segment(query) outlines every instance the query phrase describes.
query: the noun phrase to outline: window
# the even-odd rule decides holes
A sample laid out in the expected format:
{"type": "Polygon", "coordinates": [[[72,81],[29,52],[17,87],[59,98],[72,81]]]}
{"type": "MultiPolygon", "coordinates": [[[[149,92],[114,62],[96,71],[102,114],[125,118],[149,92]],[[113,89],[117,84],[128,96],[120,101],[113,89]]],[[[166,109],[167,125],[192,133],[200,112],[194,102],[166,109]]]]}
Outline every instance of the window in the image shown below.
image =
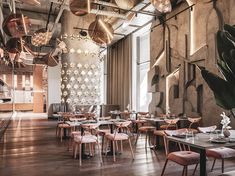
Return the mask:
{"type": "Polygon", "coordinates": [[[132,71],[133,69],[132,75],[133,79],[132,84],[133,109],[137,111],[148,111],[149,104],[151,100],[151,95],[148,91],[148,72],[150,68],[150,33],[147,27],[144,31],[138,33],[133,35],[133,62],[133,66],[132,71]]]}

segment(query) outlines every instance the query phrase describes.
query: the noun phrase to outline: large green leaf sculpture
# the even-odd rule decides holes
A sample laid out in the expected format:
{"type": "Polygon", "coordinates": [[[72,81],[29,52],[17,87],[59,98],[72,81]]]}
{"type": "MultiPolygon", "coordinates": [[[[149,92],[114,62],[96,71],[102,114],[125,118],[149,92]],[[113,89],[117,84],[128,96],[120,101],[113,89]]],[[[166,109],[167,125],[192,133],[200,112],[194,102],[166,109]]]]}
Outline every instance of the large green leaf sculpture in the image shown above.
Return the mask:
{"type": "Polygon", "coordinates": [[[217,34],[217,48],[219,56],[217,60],[217,65],[220,71],[223,76],[223,78],[220,77],[212,73],[205,69],[201,69],[201,73],[204,79],[207,83],[212,91],[213,91],[214,95],[217,105],[218,105],[224,109],[228,110],[232,110],[235,106],[235,27],[225,24],[224,26],[224,30],[222,31],[218,31],[217,34]]]}

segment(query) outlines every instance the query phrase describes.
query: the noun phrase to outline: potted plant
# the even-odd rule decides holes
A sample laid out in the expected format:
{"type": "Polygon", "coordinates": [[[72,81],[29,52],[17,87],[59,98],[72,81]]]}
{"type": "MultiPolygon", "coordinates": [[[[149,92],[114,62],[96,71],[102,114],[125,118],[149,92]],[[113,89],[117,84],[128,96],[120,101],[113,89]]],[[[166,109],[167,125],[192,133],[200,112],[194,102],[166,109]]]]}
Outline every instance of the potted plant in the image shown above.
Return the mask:
{"type": "Polygon", "coordinates": [[[226,110],[229,110],[233,116],[234,118],[235,116],[234,112],[235,106],[235,27],[225,24],[223,30],[217,32],[217,48],[219,56],[217,60],[217,65],[223,77],[222,78],[211,72],[205,69],[201,69],[201,72],[202,76],[207,83],[211,90],[213,91],[214,95],[217,105],[221,107],[226,110]]]}

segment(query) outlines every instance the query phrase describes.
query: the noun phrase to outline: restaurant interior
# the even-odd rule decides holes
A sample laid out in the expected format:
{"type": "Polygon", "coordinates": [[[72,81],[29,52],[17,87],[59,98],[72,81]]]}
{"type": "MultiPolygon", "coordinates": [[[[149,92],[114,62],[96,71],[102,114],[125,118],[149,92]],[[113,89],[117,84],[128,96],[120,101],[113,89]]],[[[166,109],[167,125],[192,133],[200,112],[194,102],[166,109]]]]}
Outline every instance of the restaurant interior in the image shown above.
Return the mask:
{"type": "Polygon", "coordinates": [[[105,176],[185,176],[189,175],[208,176],[235,176],[235,10],[235,0],[0,0],[0,163],[0,176],[37,176],[41,175],[58,176],[70,175],[105,176]]]}

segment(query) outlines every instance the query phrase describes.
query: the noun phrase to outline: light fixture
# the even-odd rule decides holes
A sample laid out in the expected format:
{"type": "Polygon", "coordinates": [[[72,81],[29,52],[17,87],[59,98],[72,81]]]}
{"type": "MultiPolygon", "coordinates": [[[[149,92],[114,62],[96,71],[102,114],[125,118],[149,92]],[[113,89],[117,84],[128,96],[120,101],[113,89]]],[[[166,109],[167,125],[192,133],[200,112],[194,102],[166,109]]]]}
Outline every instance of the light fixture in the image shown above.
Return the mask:
{"type": "Polygon", "coordinates": [[[115,1],[119,8],[120,7],[122,9],[130,10],[132,8],[138,3],[141,1],[139,0],[115,0],[115,1]]]}
{"type": "Polygon", "coordinates": [[[162,13],[168,13],[172,11],[172,5],[170,0],[151,0],[152,5],[157,9],[155,10],[157,10],[162,13]]]}
{"type": "Polygon", "coordinates": [[[49,42],[52,36],[52,32],[51,32],[48,30],[44,28],[42,29],[40,29],[34,33],[31,39],[31,43],[35,46],[40,46],[47,45],[49,42]]]}
{"type": "Polygon", "coordinates": [[[90,3],[91,5],[92,0],[70,0],[69,5],[71,11],[74,15],[79,16],[83,16],[88,14],[88,12],[89,14],[91,10],[90,3]]]}
{"type": "Polygon", "coordinates": [[[23,3],[25,3],[31,5],[40,5],[41,3],[37,0],[19,0],[23,3]]]}
{"type": "Polygon", "coordinates": [[[90,38],[96,43],[100,45],[104,45],[109,44],[112,42],[114,30],[113,31],[112,25],[104,21],[100,18],[97,18],[95,21],[90,24],[88,31],[90,38]]]}

